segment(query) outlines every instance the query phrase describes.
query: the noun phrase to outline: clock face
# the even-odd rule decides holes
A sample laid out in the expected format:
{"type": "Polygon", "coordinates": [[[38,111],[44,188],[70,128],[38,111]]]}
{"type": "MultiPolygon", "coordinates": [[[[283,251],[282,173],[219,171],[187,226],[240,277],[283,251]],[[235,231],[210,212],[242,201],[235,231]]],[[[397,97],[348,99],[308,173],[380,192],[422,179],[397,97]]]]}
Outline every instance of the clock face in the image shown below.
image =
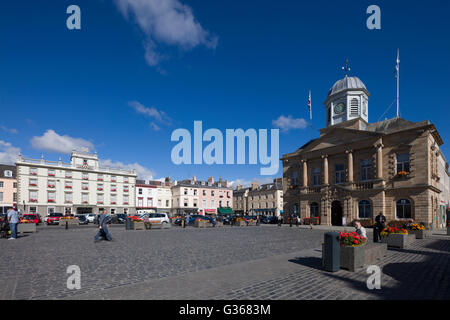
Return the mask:
{"type": "Polygon", "coordinates": [[[340,103],[336,105],[335,104],[334,110],[335,114],[340,114],[344,112],[345,110],[345,105],[344,103],[340,103]]]}

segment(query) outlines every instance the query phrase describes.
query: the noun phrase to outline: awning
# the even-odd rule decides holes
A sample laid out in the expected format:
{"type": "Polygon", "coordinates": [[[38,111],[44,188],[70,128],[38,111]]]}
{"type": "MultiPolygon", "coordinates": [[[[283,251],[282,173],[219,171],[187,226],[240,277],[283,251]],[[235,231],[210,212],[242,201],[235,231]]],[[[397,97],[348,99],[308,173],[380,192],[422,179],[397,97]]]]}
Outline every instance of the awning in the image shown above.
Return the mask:
{"type": "Polygon", "coordinates": [[[233,212],[232,208],[228,207],[222,207],[218,208],[218,213],[221,214],[233,214],[233,212]]]}

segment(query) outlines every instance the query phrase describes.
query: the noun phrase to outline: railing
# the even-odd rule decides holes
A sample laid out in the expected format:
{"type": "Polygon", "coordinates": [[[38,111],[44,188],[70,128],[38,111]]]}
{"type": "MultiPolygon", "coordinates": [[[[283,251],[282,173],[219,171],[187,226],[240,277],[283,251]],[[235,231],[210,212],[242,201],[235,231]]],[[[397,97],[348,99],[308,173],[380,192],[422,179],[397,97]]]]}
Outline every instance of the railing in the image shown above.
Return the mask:
{"type": "Polygon", "coordinates": [[[321,187],[308,187],[306,188],[306,192],[307,194],[320,193],[321,191],[321,187]]]}
{"type": "Polygon", "coordinates": [[[372,182],[356,182],[358,183],[354,183],[354,189],[359,190],[368,190],[373,189],[373,187],[374,183],[372,182]]]}
{"type": "Polygon", "coordinates": [[[95,168],[91,166],[85,166],[79,165],[73,166],[72,163],[67,163],[60,161],[53,161],[41,159],[36,159],[20,157],[17,161],[22,163],[41,164],[69,168],[88,169],[98,171],[118,173],[127,174],[135,174],[135,170],[128,170],[120,168],[108,167],[101,167],[95,168]]]}

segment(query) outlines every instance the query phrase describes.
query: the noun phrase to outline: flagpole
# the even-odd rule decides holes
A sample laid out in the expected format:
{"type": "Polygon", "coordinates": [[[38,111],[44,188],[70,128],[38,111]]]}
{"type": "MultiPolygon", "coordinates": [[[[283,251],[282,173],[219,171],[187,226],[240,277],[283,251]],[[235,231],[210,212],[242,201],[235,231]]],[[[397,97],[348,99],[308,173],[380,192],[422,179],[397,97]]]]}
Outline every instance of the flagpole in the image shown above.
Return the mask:
{"type": "Polygon", "coordinates": [[[309,90],[308,107],[309,107],[310,119],[310,140],[314,139],[312,137],[313,133],[312,124],[312,116],[311,99],[311,91],[309,90]]]}
{"type": "Polygon", "coordinates": [[[397,62],[396,68],[397,86],[397,118],[399,118],[399,76],[400,78],[399,70],[400,66],[399,65],[400,62],[399,57],[399,50],[398,48],[397,54],[397,58],[396,62],[397,62]]]}

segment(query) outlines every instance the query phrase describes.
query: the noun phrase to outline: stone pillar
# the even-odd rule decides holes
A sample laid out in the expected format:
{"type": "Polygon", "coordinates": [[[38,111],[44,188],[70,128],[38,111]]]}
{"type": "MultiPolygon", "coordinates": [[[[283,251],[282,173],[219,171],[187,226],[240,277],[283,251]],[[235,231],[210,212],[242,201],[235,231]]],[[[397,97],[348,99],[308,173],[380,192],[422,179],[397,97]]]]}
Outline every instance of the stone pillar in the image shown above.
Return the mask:
{"type": "Polygon", "coordinates": [[[302,160],[303,166],[303,187],[307,187],[308,185],[307,181],[308,179],[308,175],[307,160],[302,160]]]}
{"type": "Polygon", "coordinates": [[[352,183],[354,181],[353,172],[353,151],[351,150],[347,150],[346,152],[348,156],[348,182],[352,183]]]}
{"type": "Polygon", "coordinates": [[[327,185],[329,184],[328,169],[328,155],[324,155],[322,156],[323,160],[323,169],[324,179],[323,184],[327,185]]]}
{"type": "Polygon", "coordinates": [[[383,156],[382,151],[383,145],[380,141],[380,143],[376,145],[377,151],[376,161],[377,171],[376,169],[377,175],[377,179],[382,179],[383,177],[383,156]]]}

